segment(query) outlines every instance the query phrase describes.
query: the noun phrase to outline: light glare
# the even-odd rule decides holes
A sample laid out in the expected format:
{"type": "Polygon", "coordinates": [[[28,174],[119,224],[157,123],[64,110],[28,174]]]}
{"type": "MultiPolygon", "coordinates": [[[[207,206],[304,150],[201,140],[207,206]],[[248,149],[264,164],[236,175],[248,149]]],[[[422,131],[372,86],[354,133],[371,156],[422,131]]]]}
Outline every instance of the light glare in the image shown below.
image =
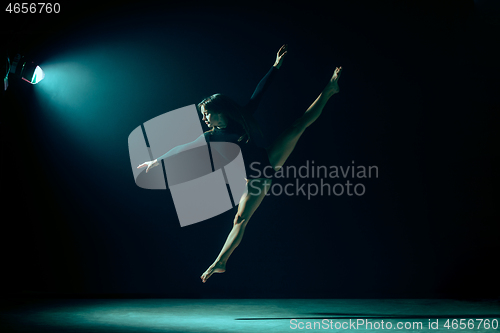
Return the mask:
{"type": "Polygon", "coordinates": [[[37,65],[33,75],[31,82],[32,84],[36,84],[41,81],[44,77],[45,75],[42,69],[38,66],[37,65]]]}

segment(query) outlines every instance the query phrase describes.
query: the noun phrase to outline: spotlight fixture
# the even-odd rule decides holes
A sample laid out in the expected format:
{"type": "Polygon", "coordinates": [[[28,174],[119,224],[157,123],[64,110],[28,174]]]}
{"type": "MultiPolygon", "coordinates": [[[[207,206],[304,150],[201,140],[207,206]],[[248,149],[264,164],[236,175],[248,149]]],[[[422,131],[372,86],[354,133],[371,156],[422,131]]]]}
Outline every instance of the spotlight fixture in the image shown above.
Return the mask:
{"type": "Polygon", "coordinates": [[[27,82],[32,84],[36,84],[42,80],[45,75],[42,69],[33,61],[27,60],[18,53],[13,59],[10,65],[10,74],[14,76],[19,77],[23,80],[27,82]]]}

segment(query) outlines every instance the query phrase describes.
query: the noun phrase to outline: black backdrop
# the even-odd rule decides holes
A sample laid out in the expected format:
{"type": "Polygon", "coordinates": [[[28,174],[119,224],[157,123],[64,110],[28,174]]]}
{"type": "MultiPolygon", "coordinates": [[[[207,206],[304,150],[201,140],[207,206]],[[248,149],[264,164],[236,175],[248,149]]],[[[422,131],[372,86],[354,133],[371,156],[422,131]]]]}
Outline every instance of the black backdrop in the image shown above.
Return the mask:
{"type": "MultiPolygon", "coordinates": [[[[2,239],[4,294],[90,296],[218,297],[225,298],[278,297],[361,298],[382,297],[499,297],[500,291],[495,273],[499,255],[498,198],[498,79],[500,55],[495,45],[499,35],[498,5],[491,1],[454,1],[356,1],[249,3],[245,5],[189,2],[181,6],[145,1],[102,4],[98,7],[61,4],[61,13],[49,15],[2,13],[3,52],[25,53],[42,62],[69,49],[87,50],[98,42],[105,58],[108,44],[121,45],[112,56],[118,71],[131,71],[105,93],[112,106],[76,121],[71,114],[51,116],[49,98],[40,98],[36,91],[41,87],[11,80],[9,89],[2,95],[2,239]],[[279,74],[262,103],[258,116],[269,142],[298,117],[318,95],[336,66],[343,66],[340,94],[331,99],[319,121],[306,131],[288,163],[299,166],[313,159],[317,165],[377,165],[380,177],[362,181],[366,188],[364,196],[271,196],[264,200],[249,225],[242,243],[228,262],[227,271],[201,284],[199,277],[217,255],[231,227],[234,210],[198,224],[180,228],[169,191],[147,191],[134,185],[126,141],[131,130],[159,114],[198,102],[203,96],[222,91],[243,104],[260,78],[273,63],[277,49],[286,42],[290,48],[279,74]],[[119,101],[125,96],[133,96],[133,106],[119,101]],[[126,65],[134,64],[133,68],[119,68],[123,57],[126,65]]],[[[102,100],[88,101],[104,87],[97,83],[88,96],[77,96],[87,105],[98,105],[102,100]]],[[[94,78],[111,74],[95,69],[94,78]]]]}

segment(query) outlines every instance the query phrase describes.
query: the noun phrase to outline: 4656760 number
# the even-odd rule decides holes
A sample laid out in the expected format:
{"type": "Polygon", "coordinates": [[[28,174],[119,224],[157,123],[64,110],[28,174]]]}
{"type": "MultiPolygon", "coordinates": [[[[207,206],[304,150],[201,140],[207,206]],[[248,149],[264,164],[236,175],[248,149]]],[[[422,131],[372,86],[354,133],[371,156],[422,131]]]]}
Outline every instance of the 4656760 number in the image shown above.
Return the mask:
{"type": "Polygon", "coordinates": [[[48,13],[46,14],[55,13],[60,13],[61,8],[59,3],[9,3],[5,10],[7,12],[16,14],[23,13],[21,14],[30,13],[48,13]]]}

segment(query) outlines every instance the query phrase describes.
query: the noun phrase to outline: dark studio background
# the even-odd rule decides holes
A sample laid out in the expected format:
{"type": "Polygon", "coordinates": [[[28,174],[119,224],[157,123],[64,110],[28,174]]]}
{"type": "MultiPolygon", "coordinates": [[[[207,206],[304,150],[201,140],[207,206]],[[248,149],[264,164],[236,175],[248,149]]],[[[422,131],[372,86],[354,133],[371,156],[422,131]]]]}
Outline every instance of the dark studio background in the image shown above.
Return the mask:
{"type": "Polygon", "coordinates": [[[498,201],[498,74],[499,6],[492,1],[354,1],[253,3],[227,5],[210,3],[161,4],[149,1],[102,4],[98,7],[62,4],[60,15],[1,14],[3,51],[23,53],[54,69],[61,63],[60,75],[80,74],[46,94],[41,87],[13,81],[2,97],[2,270],[4,295],[126,296],[225,298],[386,298],[498,298],[500,294],[497,271],[499,250],[498,201]],[[131,131],[144,122],[166,112],[195,103],[215,92],[226,93],[243,105],[274,61],[277,49],[286,42],[290,48],[280,72],[264,98],[257,115],[270,142],[313,102],[337,66],[343,66],[340,94],[333,97],[317,122],[305,132],[288,163],[299,166],[312,159],[316,165],[377,165],[380,178],[365,180],[366,194],[360,197],[302,197],[272,196],[264,200],[250,222],[242,242],[229,261],[226,273],[213,276],[205,285],[198,278],[217,256],[231,227],[234,210],[198,224],[181,229],[169,191],[144,190],[134,184],[126,140],[131,131]]]}

